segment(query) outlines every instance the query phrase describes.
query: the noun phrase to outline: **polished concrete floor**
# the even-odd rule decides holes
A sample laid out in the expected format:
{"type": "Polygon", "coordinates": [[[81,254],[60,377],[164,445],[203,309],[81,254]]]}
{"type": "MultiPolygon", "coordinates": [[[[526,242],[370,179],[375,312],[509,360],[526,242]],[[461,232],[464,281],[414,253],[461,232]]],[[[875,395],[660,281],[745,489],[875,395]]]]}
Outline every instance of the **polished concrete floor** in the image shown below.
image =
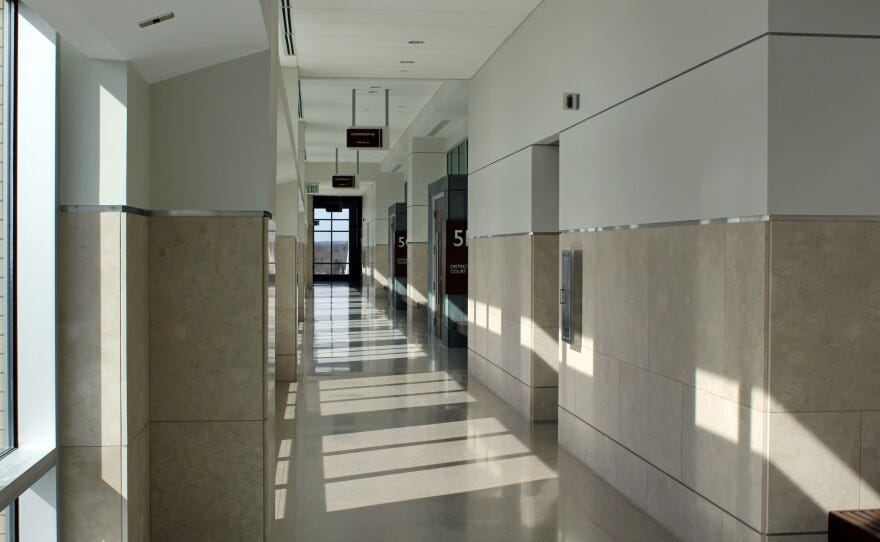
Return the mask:
{"type": "Polygon", "coordinates": [[[316,285],[302,328],[302,372],[298,383],[277,386],[278,467],[276,474],[276,540],[321,541],[660,541],[674,538],[585,467],[558,448],[555,424],[530,424],[478,382],[467,379],[466,350],[446,349],[427,333],[426,318],[389,310],[384,292],[360,292],[344,284],[316,285]]]}

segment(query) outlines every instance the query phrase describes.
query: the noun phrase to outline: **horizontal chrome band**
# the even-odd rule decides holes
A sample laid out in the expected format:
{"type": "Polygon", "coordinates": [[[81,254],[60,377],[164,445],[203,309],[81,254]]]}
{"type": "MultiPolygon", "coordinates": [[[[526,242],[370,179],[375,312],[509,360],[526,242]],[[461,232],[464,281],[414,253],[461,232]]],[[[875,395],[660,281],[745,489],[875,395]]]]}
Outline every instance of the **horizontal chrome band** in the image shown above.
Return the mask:
{"type": "Polygon", "coordinates": [[[118,212],[153,217],[255,217],[272,218],[272,214],[268,211],[254,210],[148,210],[125,205],[60,205],[60,211],[68,213],[85,213],[118,212]]]}
{"type": "Polygon", "coordinates": [[[558,235],[562,232],[520,232],[500,234],[483,235],[475,236],[469,236],[468,239],[472,240],[509,237],[524,236],[533,236],[558,235]]]}

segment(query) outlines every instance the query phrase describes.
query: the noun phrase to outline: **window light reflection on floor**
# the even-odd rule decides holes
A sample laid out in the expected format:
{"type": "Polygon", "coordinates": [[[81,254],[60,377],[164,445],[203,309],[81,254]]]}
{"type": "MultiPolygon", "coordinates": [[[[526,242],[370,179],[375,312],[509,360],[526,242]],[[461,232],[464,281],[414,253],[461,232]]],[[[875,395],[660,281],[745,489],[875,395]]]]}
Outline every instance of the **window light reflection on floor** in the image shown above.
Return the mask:
{"type": "Polygon", "coordinates": [[[325,494],[327,511],[332,512],[503,487],[556,478],[556,472],[532,453],[529,448],[513,435],[495,418],[477,419],[328,436],[323,437],[322,443],[324,454],[325,494]],[[416,469],[397,473],[402,469],[416,469]]]}

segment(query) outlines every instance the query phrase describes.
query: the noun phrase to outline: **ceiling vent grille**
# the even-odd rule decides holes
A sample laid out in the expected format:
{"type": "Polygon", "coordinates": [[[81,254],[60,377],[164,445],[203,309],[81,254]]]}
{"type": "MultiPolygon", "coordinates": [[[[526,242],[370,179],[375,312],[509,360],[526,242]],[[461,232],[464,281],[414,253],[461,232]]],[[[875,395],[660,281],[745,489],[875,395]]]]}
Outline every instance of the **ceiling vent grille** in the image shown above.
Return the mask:
{"type": "Polygon", "coordinates": [[[290,0],[281,0],[281,15],[283,27],[283,36],[285,47],[286,56],[295,56],[294,43],[294,36],[291,15],[291,11],[290,0]]]}
{"type": "Polygon", "coordinates": [[[434,136],[438,134],[450,121],[448,120],[442,120],[426,135],[430,136],[434,136]]]}
{"type": "Polygon", "coordinates": [[[395,168],[393,168],[392,172],[396,172],[400,170],[402,168],[402,164],[398,164],[395,168]]]}

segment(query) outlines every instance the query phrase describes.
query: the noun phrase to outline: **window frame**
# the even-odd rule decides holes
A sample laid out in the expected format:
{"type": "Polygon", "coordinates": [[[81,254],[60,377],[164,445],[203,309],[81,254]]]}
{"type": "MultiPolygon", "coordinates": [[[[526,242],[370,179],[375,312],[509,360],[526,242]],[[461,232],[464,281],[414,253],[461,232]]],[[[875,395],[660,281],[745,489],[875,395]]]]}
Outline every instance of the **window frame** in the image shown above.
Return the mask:
{"type": "Polygon", "coordinates": [[[57,69],[58,38],[56,32],[35,12],[20,0],[3,0],[6,28],[4,34],[4,116],[5,192],[11,195],[6,227],[9,242],[8,275],[7,355],[10,359],[12,447],[0,456],[0,509],[11,508],[13,521],[10,528],[11,540],[50,540],[58,537],[57,430],[57,219],[58,208],[57,153],[57,69]]]}

